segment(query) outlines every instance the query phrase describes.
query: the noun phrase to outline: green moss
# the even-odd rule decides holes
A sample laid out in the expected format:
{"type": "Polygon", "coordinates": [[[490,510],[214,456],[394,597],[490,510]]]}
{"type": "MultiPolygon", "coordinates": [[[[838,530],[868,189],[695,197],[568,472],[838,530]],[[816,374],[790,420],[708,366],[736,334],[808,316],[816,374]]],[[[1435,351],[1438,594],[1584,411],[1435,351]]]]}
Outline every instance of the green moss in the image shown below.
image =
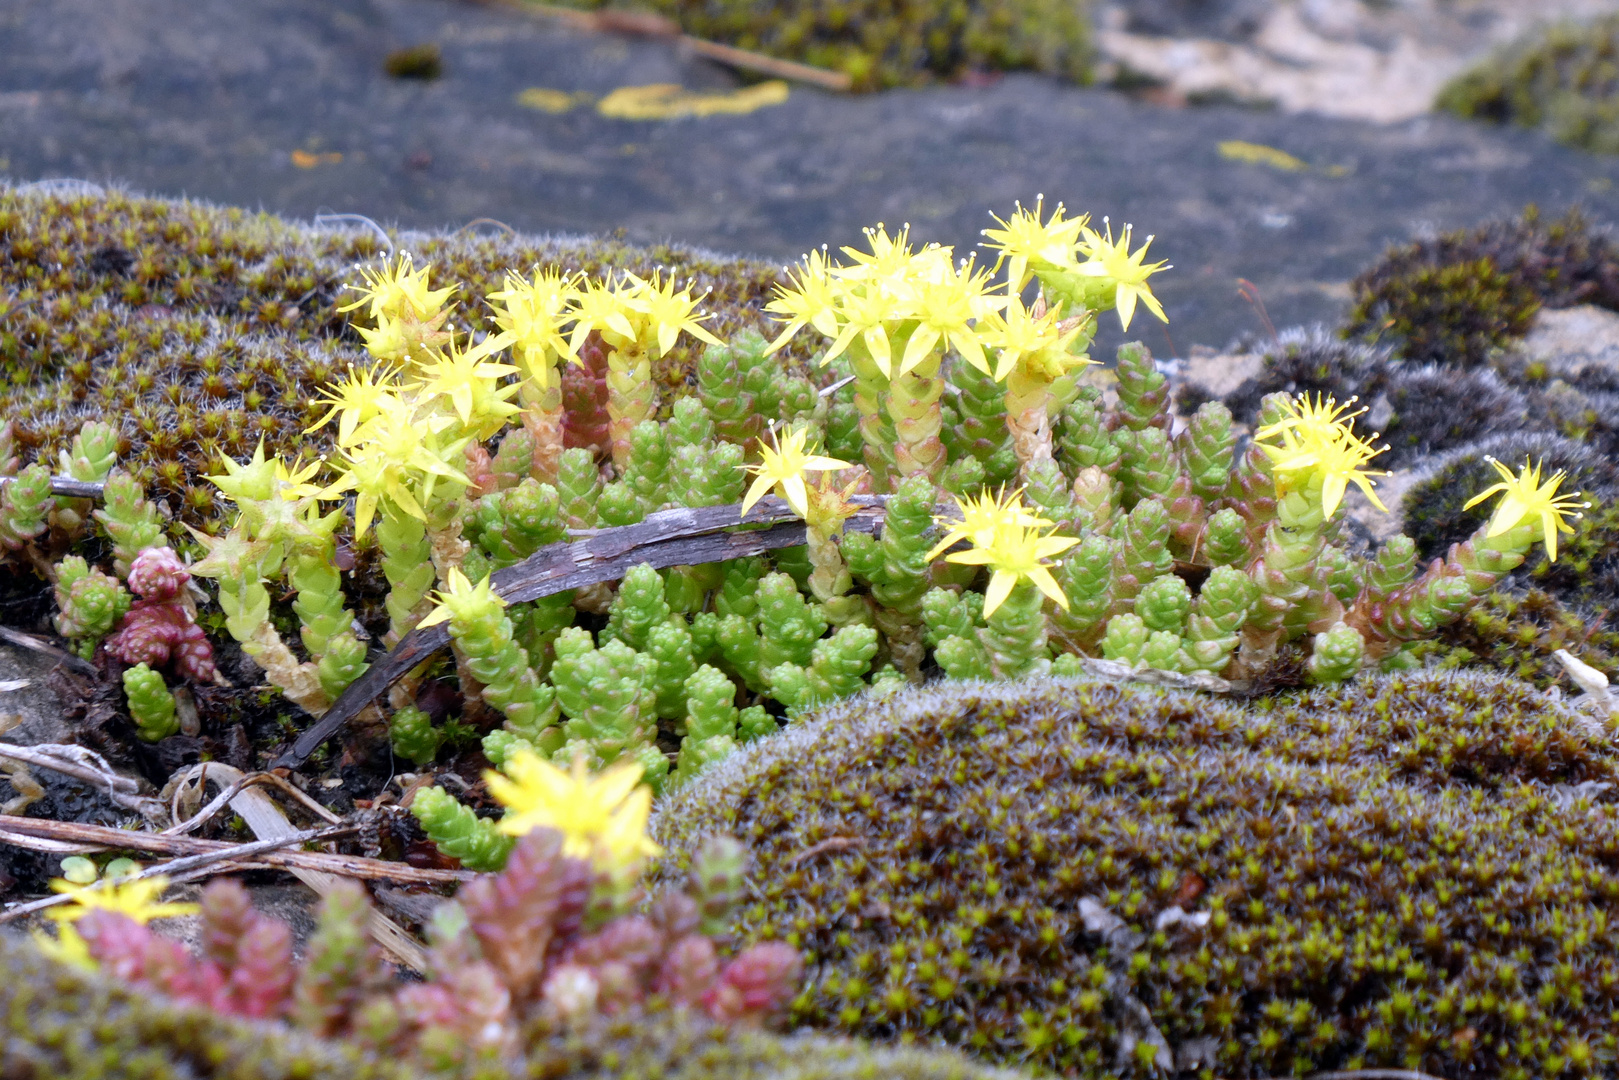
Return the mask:
{"type": "Polygon", "coordinates": [[[1531,288],[1501,270],[1491,258],[1482,258],[1435,266],[1420,264],[1401,271],[1361,275],[1352,284],[1356,301],[1345,332],[1393,342],[1397,352],[1403,359],[1474,366],[1485,363],[1492,351],[1524,336],[1540,303],[1531,288]]]}
{"type": "Polygon", "coordinates": [[[1557,309],[1587,302],[1619,310],[1619,251],[1605,233],[1592,229],[1577,210],[1547,220],[1533,204],[1519,217],[1443,234],[1435,238],[1394,248],[1352,282],[1355,304],[1343,332],[1348,337],[1373,338],[1395,347],[1401,358],[1469,365],[1480,364],[1491,351],[1524,336],[1537,305],[1557,309]]]}
{"type": "Polygon", "coordinates": [[[1541,588],[1491,592],[1461,619],[1440,631],[1434,639],[1415,645],[1412,655],[1447,669],[1486,668],[1525,679],[1541,687],[1573,691],[1567,674],[1552,653],[1564,648],[1582,661],[1609,675],[1619,674],[1619,630],[1613,629],[1613,603],[1594,608],[1566,604],[1541,588]]]}
{"type": "MultiPolygon", "coordinates": [[[[45,960],[30,944],[0,938],[0,957],[8,976],[0,985],[0,1014],[9,1018],[0,1063],[4,1076],[20,1080],[414,1080],[424,1075],[420,1068],[346,1042],[317,1040],[279,1025],[224,1020],[204,1010],[176,1007],[150,995],[84,975],[45,960]]],[[[854,1076],[891,1077],[895,1080],[1014,1080],[1016,1074],[991,1069],[945,1051],[874,1048],[854,1042],[805,1037],[785,1038],[755,1031],[728,1031],[687,1021],[678,1013],[615,1016],[583,1032],[551,1035],[531,1044],[525,1064],[509,1069],[484,1064],[453,1075],[480,1080],[557,1077],[692,1080],[839,1080],[854,1076]]]]}
{"type": "Polygon", "coordinates": [[[756,900],[736,918],[742,940],[784,939],[803,948],[813,977],[796,1005],[800,1021],[881,1039],[933,1035],[986,1056],[1079,1076],[1135,1075],[1161,1039],[1180,1067],[1228,1077],[1303,1075],[1319,1070],[1385,1066],[1519,1078],[1550,1075],[1583,1048],[1611,1048],[1619,990],[1619,940],[1612,929],[1619,806],[1579,784],[1619,780],[1619,759],[1574,716],[1527,685],[1502,676],[1430,673],[1378,678],[1242,706],[1203,697],[1094,683],[959,684],[840,704],[732,758],[662,805],[657,830],[677,866],[701,833],[726,828],[754,848],[756,900]]]}
{"type": "MultiPolygon", "coordinates": [[[[304,430],[324,413],[316,401],[325,382],[370,359],[338,308],[360,265],[385,251],[376,233],[314,229],[268,215],[123,194],[55,193],[0,187],[0,378],[0,412],[14,421],[21,462],[54,461],[87,419],[106,420],[119,430],[123,464],[180,522],[217,528],[225,509],[198,476],[216,472],[221,453],[242,459],[262,436],[268,454],[309,459],[331,449],[329,429],[307,435],[304,430]]],[[[777,280],[777,269],[762,263],[725,259],[668,244],[641,249],[615,241],[398,233],[393,239],[433,266],[434,284],[459,282],[460,330],[491,330],[482,300],[512,268],[563,267],[598,276],[622,269],[648,275],[656,266],[692,285],[713,317],[707,324],[723,338],[748,329],[768,329],[761,310],[777,280]]],[[[700,350],[684,337],[654,370],[669,400],[684,396],[700,350]]],[[[807,344],[785,349],[789,368],[801,368],[808,357],[807,344]]]]}
{"type": "Polygon", "coordinates": [[[1543,128],[1559,142],[1600,153],[1619,153],[1619,16],[1612,15],[1586,23],[1568,21],[1537,27],[1452,80],[1440,92],[1435,106],[1465,117],[1543,128]]]}
{"type": "MultiPolygon", "coordinates": [[[[973,69],[1031,69],[1089,82],[1091,51],[1087,3],[1058,0],[907,0],[899,3],[864,0],[817,0],[786,5],[757,0],[652,0],[651,9],[677,20],[686,33],[848,73],[859,90],[912,84],[973,69]]],[[[604,0],[584,0],[582,7],[608,7],[604,0]]]]}

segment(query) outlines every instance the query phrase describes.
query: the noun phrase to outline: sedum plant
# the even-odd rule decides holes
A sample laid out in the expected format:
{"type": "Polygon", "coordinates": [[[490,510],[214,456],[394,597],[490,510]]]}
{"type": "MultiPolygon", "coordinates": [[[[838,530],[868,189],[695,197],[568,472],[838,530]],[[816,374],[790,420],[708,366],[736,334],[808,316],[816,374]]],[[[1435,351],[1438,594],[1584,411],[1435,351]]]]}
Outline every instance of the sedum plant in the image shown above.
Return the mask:
{"type": "MultiPolygon", "coordinates": [[[[194,534],[197,559],[178,570],[211,581],[226,631],[290,701],[319,716],[376,658],[355,614],[372,611],[339,564],[340,545],[374,549],[387,626],[372,631],[389,648],[417,627],[445,623],[468,716],[456,731],[483,730],[483,755],[502,770],[533,759],[564,769],[632,767],[658,792],[685,783],[740,744],[876,681],[1012,677],[1109,661],[1196,677],[1344,681],[1368,666],[1409,663],[1407,648],[1456,618],[1546,539],[1549,557],[1577,502],[1534,462],[1502,472],[1491,522],[1421,573],[1399,538],[1367,557],[1350,556],[1341,511],[1351,485],[1376,504],[1376,439],[1356,432],[1353,406],[1327,397],[1270,395],[1249,445],[1218,402],[1176,418],[1166,377],[1139,344],[1121,347],[1106,396],[1089,352],[1099,316],[1112,310],[1127,329],[1140,309],[1162,319],[1146,242],[1037,203],[985,230],[993,265],[872,228],[864,248],[806,255],[764,307],[781,325],[772,340],[744,331],[722,344],[693,291],[660,274],[508,273],[477,312],[407,255],[366,269],[351,311],[372,361],[351,366],[309,413],[337,447],[323,462],[224,459],[213,496],[236,509],[228,530],[194,534]],[[805,523],[803,545],[699,566],[636,565],[621,579],[514,604],[497,594],[490,574],[598,531],[640,525],[661,511],[738,505],[740,523],[770,494],[805,523]],[[683,336],[706,344],[691,394],[678,396],[658,367],[683,336]],[[801,337],[824,345],[811,378],[777,359],[801,337]]],[[[112,543],[112,572],[69,557],[55,567],[60,629],[87,655],[103,640],[115,657],[201,679],[203,635],[180,592],[148,597],[136,566],[167,548],[166,528],[134,480],[115,469],[111,433],[87,426],[63,468],[106,480],[99,522],[112,543]],[[158,628],[197,649],[160,656],[158,628]]],[[[18,464],[5,443],[4,530],[30,559],[85,514],[43,501],[50,487],[18,464]]],[[[423,664],[392,686],[384,712],[394,750],[425,769],[455,737],[416,696],[434,670],[423,664]]],[[[435,788],[416,804],[436,839],[468,865],[498,866],[512,839],[435,788]]],[[[142,711],[161,714],[154,682],[135,674],[142,711]]]]}

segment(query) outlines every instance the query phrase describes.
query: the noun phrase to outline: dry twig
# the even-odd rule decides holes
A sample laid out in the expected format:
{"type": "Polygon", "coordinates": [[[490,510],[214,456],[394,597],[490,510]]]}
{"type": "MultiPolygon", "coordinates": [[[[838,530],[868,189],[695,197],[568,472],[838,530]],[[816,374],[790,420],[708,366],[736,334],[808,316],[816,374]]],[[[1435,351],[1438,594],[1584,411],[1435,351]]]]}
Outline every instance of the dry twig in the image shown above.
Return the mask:
{"type": "Polygon", "coordinates": [[[121,808],[135,811],[154,824],[167,824],[167,811],[160,800],[138,794],[139,787],[136,781],[118,774],[100,755],[86,748],[69,744],[40,744],[25,747],[0,742],[0,756],[33,766],[50,769],[102,788],[113,803],[121,808]]]}
{"type": "Polygon", "coordinates": [[[97,675],[97,670],[93,664],[73,654],[69,653],[40,637],[7,627],[0,626],[0,640],[47,656],[81,674],[90,675],[97,675]]]}
{"type": "Polygon", "coordinates": [[[674,21],[654,14],[624,11],[586,11],[528,0],[492,0],[501,6],[536,16],[560,20],[580,29],[592,32],[614,32],[636,36],[668,39],[700,55],[731,67],[840,92],[850,91],[853,79],[846,73],[782,59],[684,34],[674,21]]]}
{"type": "MultiPolygon", "coordinates": [[[[380,868],[393,868],[402,865],[363,858],[322,854],[318,856],[324,865],[312,865],[306,860],[315,853],[299,853],[306,861],[286,868],[323,898],[333,889],[339,877],[382,877],[402,881],[424,881],[423,871],[406,866],[409,873],[387,869],[381,874],[374,872],[380,868]]],[[[284,837],[298,832],[280,808],[263,792],[245,787],[231,798],[229,805],[260,839],[284,837]]],[[[426,970],[426,954],[420,943],[395,922],[380,911],[372,908],[368,917],[368,928],[372,937],[403,966],[418,971],[426,970]]],[[[207,768],[216,774],[215,782],[233,784],[243,779],[245,774],[229,765],[209,763],[207,768]]],[[[185,784],[204,767],[199,765],[170,779],[170,784],[185,784]]],[[[452,874],[454,880],[467,880],[471,874],[439,871],[428,873],[442,881],[439,875],[452,874]]],[[[261,857],[267,860],[283,858],[292,853],[274,852],[261,857]]]]}
{"type": "MultiPolygon", "coordinates": [[[[33,818],[0,819],[0,842],[23,846],[19,841],[30,839],[48,839],[84,845],[93,850],[130,850],[163,855],[186,856],[219,852],[240,852],[244,845],[187,836],[119,829],[107,826],[33,818]]],[[[246,853],[262,864],[298,873],[302,871],[413,884],[444,885],[470,880],[477,876],[470,871],[422,869],[398,862],[322,852],[272,850],[262,854],[246,853]]],[[[282,836],[265,838],[279,840],[302,834],[297,830],[289,830],[282,836]]],[[[321,829],[319,838],[337,834],[321,829]]]]}
{"type": "MultiPolygon", "coordinates": [[[[284,847],[330,838],[356,831],[354,826],[306,831],[286,837],[237,845],[226,845],[220,850],[175,859],[154,865],[119,879],[126,881],[166,876],[172,885],[210,874],[235,870],[240,860],[284,847]]],[[[0,915],[0,924],[15,920],[55,905],[72,901],[76,894],[63,893],[7,907],[0,915]]],[[[87,886],[92,889],[105,885],[104,879],[87,886]]]]}

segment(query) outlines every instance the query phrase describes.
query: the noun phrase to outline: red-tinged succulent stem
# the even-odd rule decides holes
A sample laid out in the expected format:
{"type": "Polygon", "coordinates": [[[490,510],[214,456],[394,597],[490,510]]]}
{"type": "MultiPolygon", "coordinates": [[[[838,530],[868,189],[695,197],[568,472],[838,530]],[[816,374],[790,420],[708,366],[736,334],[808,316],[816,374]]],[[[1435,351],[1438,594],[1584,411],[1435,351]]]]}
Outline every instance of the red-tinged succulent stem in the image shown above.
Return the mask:
{"type": "Polygon", "coordinates": [[[924,476],[937,483],[947,463],[944,445],[940,437],[942,418],[940,403],[944,382],[939,373],[942,357],[937,349],[911,370],[903,374],[896,373],[890,383],[887,398],[887,410],[894,427],[894,468],[896,477],[924,476]]]}
{"type": "Polygon", "coordinates": [[[630,434],[637,424],[652,418],[656,405],[656,393],[652,370],[652,356],[639,340],[613,349],[608,355],[608,368],[606,379],[608,394],[607,410],[613,460],[622,475],[632,456],[630,434]]]}

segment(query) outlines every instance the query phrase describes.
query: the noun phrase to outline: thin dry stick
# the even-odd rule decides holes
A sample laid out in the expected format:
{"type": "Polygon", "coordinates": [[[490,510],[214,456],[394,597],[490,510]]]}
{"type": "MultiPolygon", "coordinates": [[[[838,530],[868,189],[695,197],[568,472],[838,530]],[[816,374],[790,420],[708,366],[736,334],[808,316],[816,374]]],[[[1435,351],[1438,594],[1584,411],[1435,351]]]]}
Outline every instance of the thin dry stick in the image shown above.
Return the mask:
{"type": "Polygon", "coordinates": [[[333,824],[341,823],[343,819],[321,804],[288,780],[273,773],[265,773],[265,783],[279,788],[299,802],[315,815],[333,824]]]}
{"type": "Polygon", "coordinates": [[[161,821],[167,811],[159,800],[139,795],[136,781],[120,775],[98,754],[85,748],[69,744],[41,744],[26,747],[0,742],[0,756],[62,773],[101,787],[116,805],[139,812],[150,821],[161,821]]]}
{"type": "MultiPolygon", "coordinates": [[[[289,835],[297,831],[277,805],[261,791],[246,788],[232,799],[230,805],[246,822],[255,835],[263,839],[289,835]]],[[[424,972],[427,962],[426,952],[416,940],[394,921],[375,908],[368,913],[367,924],[371,937],[405,967],[424,972]]],[[[334,863],[321,868],[289,867],[298,878],[324,898],[333,890],[339,878],[361,876],[341,864],[357,862],[347,857],[324,856],[334,863]]],[[[243,773],[231,766],[215,763],[210,766],[223,778],[233,782],[243,777],[243,773]]],[[[282,857],[286,853],[276,852],[264,855],[267,860],[282,857]]],[[[368,863],[380,860],[363,860],[368,863]]]]}
{"type": "MultiPolygon", "coordinates": [[[[55,821],[50,819],[13,817],[0,819],[0,842],[16,843],[17,838],[41,838],[91,845],[100,850],[128,850],[179,856],[238,849],[240,845],[179,835],[135,831],[83,823],[55,821]]],[[[260,861],[288,871],[307,871],[369,879],[433,885],[452,884],[476,878],[471,871],[422,869],[398,862],[329,853],[277,850],[255,857],[260,861]]],[[[298,830],[287,829],[287,836],[298,830]]]]}
{"type": "MultiPolygon", "coordinates": [[[[227,786],[217,796],[190,818],[163,831],[163,835],[176,835],[187,834],[194,831],[224,809],[235,795],[247,787],[280,779],[271,773],[260,772],[247,775],[227,786]]],[[[178,810],[180,800],[184,796],[186,784],[178,784],[175,788],[171,802],[171,817],[178,822],[180,818],[178,810]]],[[[197,779],[199,793],[206,788],[207,775],[205,769],[197,779]]]]}
{"type": "MultiPolygon", "coordinates": [[[[280,848],[357,832],[357,826],[311,830],[289,836],[231,846],[227,849],[169,860],[117,879],[123,882],[162,876],[168,877],[172,883],[177,883],[180,875],[189,875],[200,869],[217,869],[216,864],[231,862],[280,848]]],[[[76,900],[78,893],[63,893],[11,906],[0,912],[0,925],[56,905],[76,900]]],[[[86,886],[88,890],[101,889],[109,883],[106,878],[86,886]]]]}
{"type": "Polygon", "coordinates": [[[1363,1069],[1322,1072],[1308,1075],[1304,1080],[1445,1080],[1440,1077],[1420,1071],[1396,1069],[1363,1069]]]}
{"type": "Polygon", "coordinates": [[[634,12],[614,11],[592,12],[526,0],[492,0],[501,6],[536,16],[560,20],[583,30],[594,32],[615,32],[646,37],[667,38],[702,55],[732,67],[816,86],[833,91],[846,92],[852,88],[853,80],[849,74],[770,56],[683,34],[677,23],[660,16],[634,12]]]}
{"type": "MultiPolygon", "coordinates": [[[[50,480],[50,494],[67,497],[94,499],[101,497],[104,491],[104,483],[80,481],[70,477],[52,476],[50,480]]],[[[0,486],[15,481],[15,476],[0,477],[0,486]]]]}
{"type": "Polygon", "coordinates": [[[62,664],[82,674],[94,675],[98,672],[94,665],[73,654],[67,652],[35,635],[5,627],[0,627],[0,639],[12,644],[48,656],[62,664]]]}

